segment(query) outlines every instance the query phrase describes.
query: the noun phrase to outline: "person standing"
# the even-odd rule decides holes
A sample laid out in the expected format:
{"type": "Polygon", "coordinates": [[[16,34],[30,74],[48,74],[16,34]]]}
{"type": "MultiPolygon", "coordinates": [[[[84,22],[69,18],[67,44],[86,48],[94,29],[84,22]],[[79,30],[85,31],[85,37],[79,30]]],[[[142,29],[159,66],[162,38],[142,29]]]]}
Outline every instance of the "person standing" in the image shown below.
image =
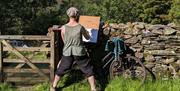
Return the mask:
{"type": "Polygon", "coordinates": [[[80,69],[86,76],[88,80],[89,84],[91,88],[91,91],[98,91],[96,90],[95,79],[93,70],[93,66],[90,63],[88,59],[88,58],[85,46],[82,40],[82,36],[83,36],[87,39],[91,38],[90,37],[87,31],[82,25],[78,23],[79,14],[79,10],[78,9],[74,7],[70,7],[66,12],[69,18],[69,22],[60,28],[58,29],[61,30],[61,36],[63,40],[64,44],[63,51],[63,55],[61,61],[57,70],[52,84],[51,91],[55,91],[55,87],[56,88],[58,83],[60,79],[65,73],[65,71],[69,70],[71,67],[74,61],[75,61],[77,65],[80,69]]]}

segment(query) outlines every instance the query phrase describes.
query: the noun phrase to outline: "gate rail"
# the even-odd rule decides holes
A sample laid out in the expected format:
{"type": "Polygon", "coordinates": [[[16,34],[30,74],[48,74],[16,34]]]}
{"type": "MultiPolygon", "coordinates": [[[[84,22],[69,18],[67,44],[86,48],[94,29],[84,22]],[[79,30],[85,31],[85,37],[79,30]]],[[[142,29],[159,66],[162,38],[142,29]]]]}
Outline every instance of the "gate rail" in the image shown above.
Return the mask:
{"type": "Polygon", "coordinates": [[[35,83],[37,82],[48,81],[52,80],[54,76],[55,60],[55,33],[53,32],[51,32],[51,36],[39,35],[0,35],[0,82],[26,82],[24,81],[35,83]],[[39,47],[17,47],[8,42],[13,40],[30,41],[47,41],[39,47]],[[36,60],[30,59],[34,56],[32,54],[31,57],[24,56],[22,52],[20,51],[35,52],[43,52],[50,53],[50,55],[49,59],[41,60],[36,60]],[[10,59],[4,58],[4,52],[8,52],[7,51],[12,53],[16,55],[19,58],[17,59],[10,59]],[[37,66],[36,64],[48,64],[48,67],[46,68],[42,68],[37,66]],[[14,66],[16,67],[6,66],[3,64],[9,64],[7,63],[18,64],[14,66]],[[24,74],[22,73],[27,74],[27,76],[23,76],[19,75],[20,76],[16,76],[14,75],[22,74],[24,74]],[[26,65],[27,67],[22,67],[26,65]],[[32,73],[34,75],[31,75],[32,73]],[[50,45],[49,47],[47,46],[50,45]],[[31,74],[29,74],[30,72],[31,74]]]}

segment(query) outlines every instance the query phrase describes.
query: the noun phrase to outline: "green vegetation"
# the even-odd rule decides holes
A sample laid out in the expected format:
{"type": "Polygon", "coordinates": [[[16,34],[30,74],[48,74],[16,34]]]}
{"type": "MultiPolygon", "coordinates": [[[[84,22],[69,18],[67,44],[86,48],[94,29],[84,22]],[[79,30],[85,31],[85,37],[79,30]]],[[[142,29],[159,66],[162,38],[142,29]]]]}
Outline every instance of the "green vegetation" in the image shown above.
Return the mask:
{"type": "Polygon", "coordinates": [[[17,91],[13,88],[11,88],[11,86],[6,83],[0,83],[0,91],[17,91]]]}
{"type": "MultiPolygon", "coordinates": [[[[99,85],[98,88],[99,90],[104,91],[180,91],[179,84],[180,86],[180,79],[168,80],[161,80],[151,83],[153,82],[148,82],[144,84],[144,85],[140,87],[138,84],[140,84],[140,82],[132,80],[125,79],[119,78],[117,77],[109,83],[105,89],[106,90],[101,90],[101,88],[99,85]]],[[[83,80],[78,79],[80,80],[75,79],[79,82],[74,82],[70,81],[70,82],[68,82],[69,76],[67,75],[65,75],[59,83],[59,90],[62,91],[89,91],[90,89],[87,80],[83,79],[83,80]],[[72,82],[73,83],[69,83],[71,82],[72,82]]],[[[38,84],[34,86],[33,87],[31,91],[49,91],[49,88],[50,86],[48,82],[44,82],[46,83],[38,84]]],[[[6,84],[0,84],[0,91],[17,91],[17,90],[12,88],[6,84]]],[[[25,90],[28,91],[30,90],[25,90]]],[[[72,80],[72,78],[70,79],[72,80]]]]}
{"type": "MultiPolygon", "coordinates": [[[[25,57],[35,60],[43,60],[47,59],[46,53],[44,52],[31,52],[25,51],[21,51],[21,55],[22,53],[25,57]]],[[[18,59],[19,58],[16,54],[12,53],[6,53],[5,57],[9,59],[18,59]]]]}
{"type": "Polygon", "coordinates": [[[0,3],[0,25],[1,23],[0,29],[3,35],[4,34],[46,34],[46,31],[49,25],[53,23],[53,24],[57,24],[58,23],[58,19],[56,16],[55,6],[51,6],[55,4],[55,0],[1,0],[0,3]]]}
{"type": "MultiPolygon", "coordinates": [[[[180,0],[0,0],[0,34],[8,34],[15,35],[13,34],[36,35],[46,35],[48,27],[59,24],[61,25],[67,22],[66,10],[71,6],[74,6],[80,9],[82,15],[90,15],[101,16],[102,20],[106,22],[115,22],[119,23],[134,22],[136,21],[156,24],[158,23],[162,24],[166,24],[172,22],[174,22],[180,25],[180,0]]],[[[154,83],[147,83],[140,88],[136,85],[140,83],[136,81],[126,80],[120,78],[116,78],[107,85],[101,81],[98,82],[98,89],[105,89],[105,91],[180,91],[179,87],[180,85],[180,80],[171,80],[165,81],[161,80],[154,83]],[[101,87],[100,83],[105,86],[101,87]]],[[[86,80],[77,73],[71,76],[65,75],[62,79],[58,86],[64,91],[89,91],[89,86],[86,80]]],[[[104,51],[104,48],[98,48],[94,54],[93,59],[96,71],[99,71],[98,68],[101,65],[100,60],[102,54],[98,53],[104,51]]],[[[39,52],[40,53],[22,52],[26,57],[30,57],[34,55],[32,59],[41,60],[46,59],[46,54],[39,52]]],[[[49,83],[43,83],[37,85],[33,87],[33,91],[49,91],[49,83]]],[[[6,84],[0,84],[0,91],[15,91],[15,89],[5,83],[6,84]]],[[[5,53],[9,58],[17,58],[17,55],[5,53]]],[[[100,80],[105,80],[104,78],[100,78],[100,80]]],[[[33,42],[37,44],[37,41],[33,42]]],[[[104,41],[100,43],[105,43],[104,41]]],[[[100,74],[100,72],[95,72],[100,74]]]]}
{"type": "MultiPolygon", "coordinates": [[[[61,91],[90,91],[89,86],[86,80],[84,80],[78,83],[73,83],[67,87],[61,88],[61,87],[57,88],[61,91]]],[[[49,91],[50,87],[49,83],[43,83],[41,84],[35,85],[32,90],[33,91],[49,91]]],[[[61,80],[60,85],[63,86],[64,83],[63,83],[61,80]]]]}
{"type": "Polygon", "coordinates": [[[59,24],[61,25],[67,22],[66,10],[71,6],[74,6],[80,9],[82,15],[92,15],[101,16],[103,21],[112,22],[122,22],[122,23],[139,21],[142,22],[157,24],[157,23],[166,24],[172,22],[180,23],[179,21],[180,19],[180,5],[179,7],[180,0],[1,0],[0,3],[0,25],[1,23],[0,29],[3,35],[4,34],[38,34],[43,35],[47,33],[47,30],[50,26],[59,24]]]}
{"type": "Polygon", "coordinates": [[[139,16],[139,18],[141,18],[143,22],[145,22],[155,24],[161,23],[166,24],[169,22],[170,22],[169,19],[168,13],[171,7],[172,1],[173,0],[148,0],[142,4],[142,11],[139,16]]]}
{"type": "Polygon", "coordinates": [[[108,85],[105,90],[106,91],[180,91],[179,84],[180,86],[180,79],[168,80],[159,80],[155,82],[151,83],[153,82],[148,82],[146,83],[142,86],[141,87],[136,84],[140,84],[140,82],[126,79],[118,78],[118,77],[116,78],[112,81],[108,85]]]}
{"type": "Polygon", "coordinates": [[[49,91],[50,87],[50,84],[48,82],[44,82],[46,83],[43,83],[33,86],[33,91],[49,91]]]}
{"type": "MultiPolygon", "coordinates": [[[[90,88],[87,81],[84,77],[83,74],[82,76],[79,70],[73,70],[75,71],[71,72],[70,73],[63,76],[58,85],[58,89],[61,91],[90,91],[90,88]]],[[[33,91],[49,91],[49,89],[50,83],[46,83],[48,82],[45,83],[36,85],[33,87],[33,91]]]]}
{"type": "Polygon", "coordinates": [[[171,8],[170,11],[169,15],[174,22],[180,25],[180,0],[173,0],[173,3],[171,8]]]}

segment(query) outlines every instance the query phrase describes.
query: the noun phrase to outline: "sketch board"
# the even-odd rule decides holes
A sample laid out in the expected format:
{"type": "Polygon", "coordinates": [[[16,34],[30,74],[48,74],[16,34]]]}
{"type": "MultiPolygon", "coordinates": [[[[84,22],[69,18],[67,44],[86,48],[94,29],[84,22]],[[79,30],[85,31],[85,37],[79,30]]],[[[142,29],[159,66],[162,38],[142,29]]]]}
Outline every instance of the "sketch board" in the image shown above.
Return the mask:
{"type": "Polygon", "coordinates": [[[98,33],[100,21],[100,17],[96,16],[80,16],[79,21],[80,24],[85,27],[87,31],[88,31],[90,36],[91,36],[89,40],[86,40],[83,36],[83,41],[86,42],[97,43],[98,33]]]}

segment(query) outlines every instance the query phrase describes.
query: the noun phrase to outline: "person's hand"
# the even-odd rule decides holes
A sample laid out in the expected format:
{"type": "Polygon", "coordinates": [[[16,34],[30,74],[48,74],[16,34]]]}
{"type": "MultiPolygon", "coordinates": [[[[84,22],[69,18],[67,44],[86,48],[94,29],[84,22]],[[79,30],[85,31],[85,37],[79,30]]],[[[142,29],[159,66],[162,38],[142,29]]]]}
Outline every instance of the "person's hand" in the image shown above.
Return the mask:
{"type": "Polygon", "coordinates": [[[110,27],[109,23],[107,22],[101,27],[104,28],[110,27]]]}
{"type": "Polygon", "coordinates": [[[61,30],[59,25],[53,25],[52,30],[61,30]]]}
{"type": "Polygon", "coordinates": [[[58,26],[60,25],[53,25],[53,27],[49,27],[48,30],[47,36],[50,36],[52,31],[58,31],[62,29],[58,26]]]}

